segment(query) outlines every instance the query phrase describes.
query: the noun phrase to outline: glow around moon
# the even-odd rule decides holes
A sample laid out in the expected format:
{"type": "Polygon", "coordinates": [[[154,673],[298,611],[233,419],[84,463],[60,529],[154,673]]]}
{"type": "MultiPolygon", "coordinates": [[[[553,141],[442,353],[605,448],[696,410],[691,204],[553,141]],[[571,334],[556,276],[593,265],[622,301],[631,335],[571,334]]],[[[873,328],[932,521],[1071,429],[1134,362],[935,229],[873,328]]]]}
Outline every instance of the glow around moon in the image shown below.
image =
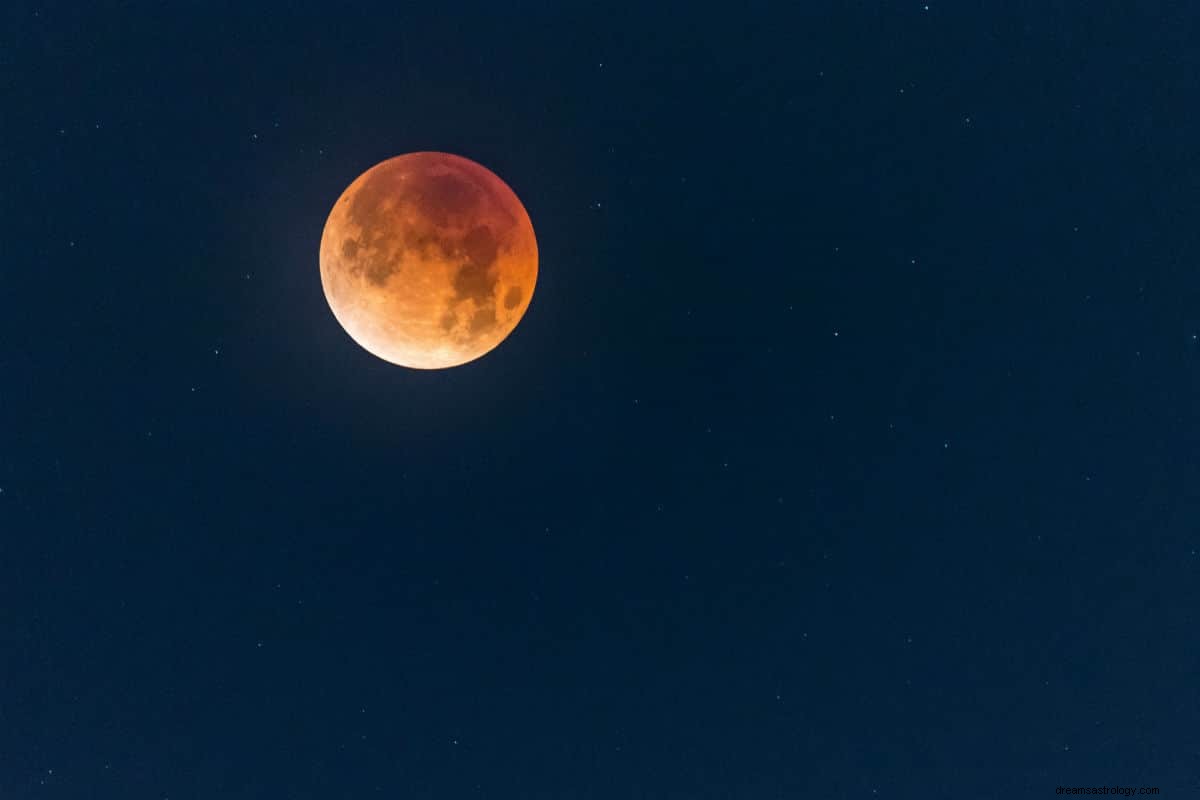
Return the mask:
{"type": "Polygon", "coordinates": [[[336,319],[354,340],[371,353],[394,364],[421,369],[447,368],[469,362],[491,351],[511,333],[527,310],[536,284],[538,265],[537,246],[530,218],[514,192],[491,171],[466,158],[439,152],[416,152],[389,159],[364,172],[339,197],[327,219],[320,244],[320,272],[325,296],[336,319]]]}

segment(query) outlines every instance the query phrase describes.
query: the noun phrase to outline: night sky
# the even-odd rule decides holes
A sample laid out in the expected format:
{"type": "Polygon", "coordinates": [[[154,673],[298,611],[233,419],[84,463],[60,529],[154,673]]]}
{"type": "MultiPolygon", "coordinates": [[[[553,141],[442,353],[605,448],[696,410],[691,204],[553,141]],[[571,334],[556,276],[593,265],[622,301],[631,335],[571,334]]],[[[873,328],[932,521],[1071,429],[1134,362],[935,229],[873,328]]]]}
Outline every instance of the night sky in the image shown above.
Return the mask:
{"type": "Polygon", "coordinates": [[[1200,6],[1163,0],[666,3],[40,3],[16,0],[0,8],[0,792],[3,800],[456,800],[744,800],[1054,796],[1056,786],[1158,786],[1165,797],[1200,797],[1200,115],[1200,6]],[[537,232],[541,272],[530,309],[514,333],[486,357],[447,371],[404,370],[368,354],[338,326],[322,293],[317,254],[324,221],[343,188],[373,163],[421,149],[458,153],[493,169],[521,198],[537,232]]]}

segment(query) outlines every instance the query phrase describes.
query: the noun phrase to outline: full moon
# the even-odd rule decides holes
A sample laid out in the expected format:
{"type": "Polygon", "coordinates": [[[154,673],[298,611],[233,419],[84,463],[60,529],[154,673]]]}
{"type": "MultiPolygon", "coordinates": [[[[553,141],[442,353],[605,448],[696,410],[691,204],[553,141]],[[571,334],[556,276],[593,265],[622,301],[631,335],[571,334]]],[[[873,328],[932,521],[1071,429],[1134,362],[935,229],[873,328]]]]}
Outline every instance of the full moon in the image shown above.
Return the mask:
{"type": "Polygon", "coordinates": [[[465,364],[493,350],[514,330],[530,304],[538,273],[537,243],[529,216],[513,190],[491,171],[469,159],[441,152],[415,152],[391,158],[370,168],[351,183],[334,204],[323,230],[319,258],[323,292],[336,319],[354,341],[371,353],[391,363],[416,369],[439,369],[465,364]]]}

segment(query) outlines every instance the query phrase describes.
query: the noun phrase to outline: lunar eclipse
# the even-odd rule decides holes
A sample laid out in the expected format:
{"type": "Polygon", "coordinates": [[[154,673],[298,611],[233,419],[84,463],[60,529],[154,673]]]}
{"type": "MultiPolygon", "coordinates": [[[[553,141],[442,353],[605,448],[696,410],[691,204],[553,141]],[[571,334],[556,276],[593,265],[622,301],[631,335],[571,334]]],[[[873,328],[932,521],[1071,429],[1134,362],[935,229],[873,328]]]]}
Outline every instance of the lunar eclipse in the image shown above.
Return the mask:
{"type": "Polygon", "coordinates": [[[530,304],[538,273],[537,243],[529,216],[514,192],[491,171],[469,159],[441,152],[415,152],[388,159],[365,171],[344,190],[328,216],[321,239],[319,261],[324,294],[336,319],[354,341],[371,353],[391,363],[416,369],[439,369],[465,364],[493,350],[514,330],[530,304]]]}

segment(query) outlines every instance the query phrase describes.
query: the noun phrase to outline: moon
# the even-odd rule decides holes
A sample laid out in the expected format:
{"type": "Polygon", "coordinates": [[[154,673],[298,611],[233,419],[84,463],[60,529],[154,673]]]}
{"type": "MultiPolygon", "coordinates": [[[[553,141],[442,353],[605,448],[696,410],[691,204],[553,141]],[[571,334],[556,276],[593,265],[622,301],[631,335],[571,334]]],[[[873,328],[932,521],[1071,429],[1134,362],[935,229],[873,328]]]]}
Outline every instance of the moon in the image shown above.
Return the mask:
{"type": "Polygon", "coordinates": [[[321,238],[319,258],[323,292],[336,319],[352,339],[370,353],[391,363],[415,369],[441,369],[465,364],[493,350],[516,328],[530,304],[538,273],[537,244],[529,215],[512,189],[487,168],[464,157],[442,152],[414,152],[390,158],[368,169],[345,189],[329,214],[321,238]]]}

